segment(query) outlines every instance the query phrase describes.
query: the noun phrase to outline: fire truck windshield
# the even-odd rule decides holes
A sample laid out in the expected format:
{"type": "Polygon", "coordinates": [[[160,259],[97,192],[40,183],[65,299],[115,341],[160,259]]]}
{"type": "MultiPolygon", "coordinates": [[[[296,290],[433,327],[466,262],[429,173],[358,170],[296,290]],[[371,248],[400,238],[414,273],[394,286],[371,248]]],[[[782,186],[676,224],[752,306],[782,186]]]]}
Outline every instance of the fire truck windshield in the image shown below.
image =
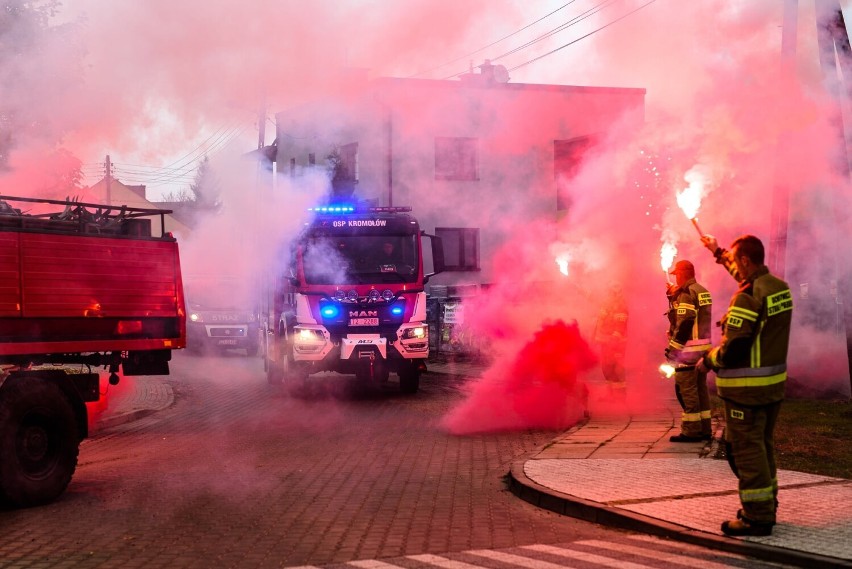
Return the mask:
{"type": "Polygon", "coordinates": [[[419,254],[418,248],[419,240],[416,235],[360,235],[332,235],[315,236],[304,241],[302,252],[302,261],[306,282],[310,284],[361,284],[384,283],[414,283],[418,276],[419,254]]]}

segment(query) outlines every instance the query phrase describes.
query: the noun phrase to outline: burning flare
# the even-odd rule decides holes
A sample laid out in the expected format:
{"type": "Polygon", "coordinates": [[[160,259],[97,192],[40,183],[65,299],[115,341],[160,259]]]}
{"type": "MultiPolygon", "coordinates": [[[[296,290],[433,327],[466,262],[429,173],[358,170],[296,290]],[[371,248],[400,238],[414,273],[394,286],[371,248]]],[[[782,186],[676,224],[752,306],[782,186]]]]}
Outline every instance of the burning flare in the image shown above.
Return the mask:
{"type": "Polygon", "coordinates": [[[667,241],[663,243],[660,253],[661,265],[663,270],[667,275],[674,259],[677,254],[677,248],[674,243],[667,241]]]}
{"type": "Polygon", "coordinates": [[[674,375],[675,371],[675,367],[673,365],[666,363],[659,365],[659,370],[666,378],[670,378],[674,375]]]}
{"type": "Polygon", "coordinates": [[[695,166],[684,175],[684,179],[690,184],[682,191],[676,193],[676,198],[678,205],[693,224],[700,236],[704,235],[697,223],[697,215],[701,205],[701,201],[706,194],[705,183],[706,185],[706,179],[703,173],[695,166]]]}
{"type": "Polygon", "coordinates": [[[571,255],[567,252],[563,252],[558,255],[555,259],[556,264],[559,266],[559,270],[563,275],[568,276],[569,274],[569,264],[571,260],[571,255]]]}

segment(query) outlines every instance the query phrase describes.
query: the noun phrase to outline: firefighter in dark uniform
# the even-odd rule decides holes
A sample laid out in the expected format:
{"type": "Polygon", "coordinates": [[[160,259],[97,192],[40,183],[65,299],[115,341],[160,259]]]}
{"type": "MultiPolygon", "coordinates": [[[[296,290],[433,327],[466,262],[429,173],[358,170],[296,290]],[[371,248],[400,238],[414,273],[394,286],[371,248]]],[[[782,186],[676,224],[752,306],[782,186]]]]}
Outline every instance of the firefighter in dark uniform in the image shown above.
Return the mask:
{"type": "Polygon", "coordinates": [[[717,391],[725,404],[727,450],[731,466],[739,481],[739,494],[742,507],[737,513],[737,519],[724,522],[721,529],[726,535],[743,536],[769,536],[776,521],[778,487],[775,454],[774,430],[784,395],[787,373],[786,362],[792,318],[792,297],[788,284],[771,274],[764,263],[765,252],[762,242],[750,234],[734,240],[730,252],[721,249],[711,236],[701,237],[704,244],[740,283],[722,321],[723,335],[720,344],[705,355],[698,367],[715,371],[717,391]]]}
{"type": "Polygon", "coordinates": [[[617,285],[610,288],[599,313],[594,336],[595,341],[599,344],[602,372],[607,384],[609,397],[618,400],[624,400],[626,392],[626,382],[624,362],[626,350],[626,337],[628,317],[627,304],[621,286],[617,285]]]}
{"type": "Polygon", "coordinates": [[[669,309],[668,316],[670,324],[668,332],[669,343],[665,351],[667,359],[674,367],[675,392],[682,407],[681,432],[669,438],[673,442],[686,442],[709,441],[712,435],[710,398],[707,386],[707,373],[696,368],[698,362],[712,346],[711,341],[712,301],[710,293],[696,281],[694,265],[688,259],[677,262],[671,274],[675,275],[676,283],[668,287],[669,309]]]}

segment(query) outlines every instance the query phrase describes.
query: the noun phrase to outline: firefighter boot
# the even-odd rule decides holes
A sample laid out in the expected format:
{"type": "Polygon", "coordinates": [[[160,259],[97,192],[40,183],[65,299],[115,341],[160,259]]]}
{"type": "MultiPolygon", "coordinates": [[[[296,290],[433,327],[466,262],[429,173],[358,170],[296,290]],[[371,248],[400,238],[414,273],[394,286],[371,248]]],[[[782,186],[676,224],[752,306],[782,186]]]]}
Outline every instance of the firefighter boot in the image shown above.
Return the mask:
{"type": "Polygon", "coordinates": [[[759,523],[751,521],[745,518],[734,520],[723,522],[721,526],[721,531],[725,534],[731,536],[769,536],[772,532],[773,523],[759,523]]]}
{"type": "Polygon", "coordinates": [[[690,436],[682,434],[672,436],[669,438],[670,442],[684,443],[693,442],[700,442],[708,440],[701,436],[690,436]]]}

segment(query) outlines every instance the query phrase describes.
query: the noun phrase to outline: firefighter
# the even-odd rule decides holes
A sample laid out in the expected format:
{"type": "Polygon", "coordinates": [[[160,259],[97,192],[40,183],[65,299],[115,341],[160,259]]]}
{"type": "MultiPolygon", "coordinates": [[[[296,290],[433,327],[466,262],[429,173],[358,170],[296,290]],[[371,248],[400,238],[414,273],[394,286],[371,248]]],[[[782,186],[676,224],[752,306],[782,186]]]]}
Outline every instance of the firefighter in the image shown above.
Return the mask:
{"type": "Polygon", "coordinates": [[[709,441],[712,435],[710,401],[707,385],[707,372],[696,369],[696,364],[711,347],[712,298],[708,290],[696,281],[694,265],[688,259],[677,262],[670,274],[675,275],[676,283],[668,286],[669,309],[668,316],[670,324],[668,332],[669,341],[665,353],[668,360],[675,368],[675,391],[682,408],[681,432],[669,438],[671,442],[686,442],[709,441]]]}
{"type": "Polygon", "coordinates": [[[701,238],[705,245],[740,283],[722,322],[722,338],[720,344],[709,351],[698,364],[700,369],[712,369],[716,374],[717,391],[725,404],[726,429],[725,434],[730,464],[738,479],[739,495],[742,507],[737,513],[737,519],[724,522],[720,528],[725,534],[735,536],[769,536],[776,521],[778,487],[774,443],[774,431],[784,394],[787,372],[786,365],[792,316],[792,297],[788,284],[771,274],[764,262],[765,253],[763,243],[755,236],[745,235],[733,241],[730,252],[721,249],[714,238],[707,236],[701,238]]]}
{"type": "Polygon", "coordinates": [[[608,394],[612,399],[624,400],[626,392],[626,380],[624,362],[626,350],[626,336],[628,316],[627,303],[620,285],[614,285],[609,291],[600,310],[596,326],[594,337],[600,348],[601,365],[603,374],[607,384],[608,394]]]}

